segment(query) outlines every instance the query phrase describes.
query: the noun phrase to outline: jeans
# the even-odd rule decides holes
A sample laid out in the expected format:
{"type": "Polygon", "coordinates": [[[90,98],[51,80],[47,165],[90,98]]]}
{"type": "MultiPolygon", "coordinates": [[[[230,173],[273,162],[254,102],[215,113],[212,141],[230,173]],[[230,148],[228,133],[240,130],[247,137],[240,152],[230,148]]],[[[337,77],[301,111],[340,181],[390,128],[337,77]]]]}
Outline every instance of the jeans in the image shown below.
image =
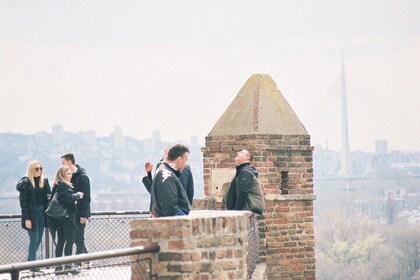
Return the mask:
{"type": "Polygon", "coordinates": [[[86,223],[82,224],[80,224],[80,217],[79,220],[76,220],[76,229],[75,238],[76,250],[76,254],[88,253],[87,252],[87,250],[85,246],[84,232],[85,232],[86,223]]]}
{"type": "Polygon", "coordinates": [[[178,208],[178,213],[174,216],[185,216],[188,214],[186,213],[180,208],[178,208]]]}
{"type": "Polygon", "coordinates": [[[27,260],[32,261],[36,260],[36,254],[38,250],[40,244],[42,240],[44,229],[45,224],[44,217],[44,206],[37,206],[35,207],[36,215],[36,219],[34,223],[33,222],[32,227],[28,232],[30,242],[29,243],[29,252],[27,260]]]}

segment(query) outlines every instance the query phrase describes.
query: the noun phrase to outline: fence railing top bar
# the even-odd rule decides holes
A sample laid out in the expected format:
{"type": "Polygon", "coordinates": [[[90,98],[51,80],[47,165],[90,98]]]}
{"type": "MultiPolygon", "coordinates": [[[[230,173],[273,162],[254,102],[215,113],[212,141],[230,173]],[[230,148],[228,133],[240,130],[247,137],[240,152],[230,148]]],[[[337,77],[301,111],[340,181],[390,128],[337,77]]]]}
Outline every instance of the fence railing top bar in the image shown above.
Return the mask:
{"type": "Polygon", "coordinates": [[[30,269],[40,268],[71,263],[75,263],[94,260],[102,259],[119,257],[133,255],[137,255],[151,253],[155,253],[159,252],[159,247],[156,243],[152,243],[152,244],[144,246],[139,246],[131,248],[119,249],[76,255],[63,257],[51,259],[39,260],[29,262],[25,262],[9,264],[0,266],[0,273],[9,273],[13,271],[20,271],[30,269]]]}
{"type": "Polygon", "coordinates": [[[19,218],[22,216],[19,214],[0,214],[0,219],[14,219],[19,218]]]}
{"type": "Polygon", "coordinates": [[[92,216],[97,215],[131,215],[146,214],[150,214],[150,211],[146,210],[126,210],[122,211],[95,211],[91,213],[92,216]]]}
{"type": "MultiPolygon", "coordinates": [[[[146,210],[125,210],[123,211],[94,211],[90,214],[93,216],[116,215],[145,215],[150,214],[150,211],[146,210]]],[[[0,214],[0,220],[3,219],[12,219],[19,218],[22,216],[19,214],[0,214]]]]}

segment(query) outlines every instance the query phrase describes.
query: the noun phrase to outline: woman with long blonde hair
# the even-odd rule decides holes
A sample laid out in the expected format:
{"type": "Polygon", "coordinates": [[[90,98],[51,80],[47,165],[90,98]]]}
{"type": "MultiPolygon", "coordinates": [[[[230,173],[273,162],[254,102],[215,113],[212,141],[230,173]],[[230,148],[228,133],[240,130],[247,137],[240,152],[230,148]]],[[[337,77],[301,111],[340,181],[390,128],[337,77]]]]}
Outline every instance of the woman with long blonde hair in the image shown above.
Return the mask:
{"type": "Polygon", "coordinates": [[[36,259],[36,255],[43,236],[44,228],[46,225],[45,209],[47,208],[51,190],[48,179],[43,177],[43,165],[37,160],[29,162],[27,169],[27,174],[19,180],[16,187],[19,192],[19,196],[21,211],[21,223],[23,228],[28,231],[29,239],[30,239],[27,260],[32,261],[36,259]]]}
{"type": "MultiPolygon", "coordinates": [[[[83,198],[83,193],[81,192],[74,193],[72,185],[70,181],[72,176],[72,172],[68,166],[61,166],[57,171],[54,180],[52,196],[57,195],[57,199],[61,205],[67,209],[67,217],[58,219],[54,218],[54,222],[57,232],[57,243],[55,253],[55,257],[62,257],[64,248],[64,255],[67,256],[72,255],[73,245],[75,241],[76,219],[76,209],[75,202],[83,198]]],[[[69,273],[74,274],[80,273],[70,265],[66,265],[64,271],[61,266],[57,266],[54,273],[58,275],[69,273]]]]}

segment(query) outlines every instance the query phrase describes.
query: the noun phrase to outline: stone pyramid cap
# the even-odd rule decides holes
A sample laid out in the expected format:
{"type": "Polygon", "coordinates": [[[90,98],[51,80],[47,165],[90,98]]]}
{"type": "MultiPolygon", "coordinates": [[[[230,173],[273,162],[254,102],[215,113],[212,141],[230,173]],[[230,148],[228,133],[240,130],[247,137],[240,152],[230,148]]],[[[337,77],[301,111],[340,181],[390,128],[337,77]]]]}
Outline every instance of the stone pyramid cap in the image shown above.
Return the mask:
{"type": "Polygon", "coordinates": [[[276,84],[270,76],[261,74],[254,74],[248,80],[239,92],[227,109],[219,119],[209,134],[209,136],[237,135],[258,134],[293,135],[308,135],[308,133],[286,100],[278,89],[276,84]]]}

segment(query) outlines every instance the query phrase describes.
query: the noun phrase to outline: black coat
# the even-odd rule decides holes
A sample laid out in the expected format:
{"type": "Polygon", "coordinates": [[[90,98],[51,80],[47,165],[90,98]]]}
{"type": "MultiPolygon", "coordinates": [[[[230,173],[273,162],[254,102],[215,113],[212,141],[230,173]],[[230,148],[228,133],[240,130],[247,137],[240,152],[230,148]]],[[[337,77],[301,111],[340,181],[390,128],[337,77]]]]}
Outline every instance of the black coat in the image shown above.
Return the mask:
{"type": "Polygon", "coordinates": [[[181,174],[179,178],[183,187],[186,192],[188,199],[192,206],[194,194],[194,183],[191,169],[189,165],[186,165],[181,174]]]}
{"type": "Polygon", "coordinates": [[[236,167],[236,172],[235,176],[232,181],[227,192],[225,201],[227,210],[249,210],[254,212],[258,214],[262,214],[265,206],[263,194],[261,187],[260,187],[257,179],[258,173],[256,169],[248,163],[244,163],[236,167]]]}
{"type": "MultiPolygon", "coordinates": [[[[27,230],[25,223],[26,220],[30,220],[33,226],[33,230],[36,223],[36,212],[35,208],[36,206],[35,193],[35,189],[28,177],[23,177],[17,182],[16,188],[19,192],[19,198],[21,210],[21,227],[27,230]]],[[[48,195],[51,194],[51,189],[47,178],[44,178],[44,188],[41,189],[42,193],[44,210],[47,208],[49,200],[48,195]]],[[[46,227],[48,226],[47,221],[46,214],[44,218],[46,227]]]]}
{"type": "Polygon", "coordinates": [[[178,171],[174,170],[168,163],[162,163],[155,175],[151,188],[151,209],[157,217],[174,216],[178,214],[179,209],[180,209],[187,214],[190,212],[191,206],[188,200],[187,195],[178,177],[180,175],[178,171]]]}
{"type": "Polygon", "coordinates": [[[82,199],[77,203],[76,208],[76,218],[79,219],[80,217],[89,218],[91,215],[90,202],[91,204],[90,187],[90,182],[89,178],[86,173],[85,169],[76,164],[77,168],[77,172],[72,175],[71,182],[74,187],[74,192],[81,192],[84,194],[82,199]]]}
{"type": "MultiPolygon", "coordinates": [[[[194,183],[191,169],[189,165],[186,165],[179,177],[179,179],[187,195],[189,201],[192,206],[194,194],[194,183]]],[[[143,177],[142,180],[143,184],[148,192],[151,193],[151,187],[153,182],[152,178],[151,171],[149,171],[147,176],[143,177]]],[[[156,173],[159,168],[163,161],[161,161],[157,164],[156,169],[156,173]]]]}
{"type": "Polygon", "coordinates": [[[76,201],[81,197],[75,193],[73,188],[63,182],[58,182],[58,183],[54,185],[52,192],[52,198],[56,192],[58,196],[57,199],[61,205],[63,205],[67,210],[68,217],[70,221],[74,224],[75,224],[76,220],[76,201]]]}

